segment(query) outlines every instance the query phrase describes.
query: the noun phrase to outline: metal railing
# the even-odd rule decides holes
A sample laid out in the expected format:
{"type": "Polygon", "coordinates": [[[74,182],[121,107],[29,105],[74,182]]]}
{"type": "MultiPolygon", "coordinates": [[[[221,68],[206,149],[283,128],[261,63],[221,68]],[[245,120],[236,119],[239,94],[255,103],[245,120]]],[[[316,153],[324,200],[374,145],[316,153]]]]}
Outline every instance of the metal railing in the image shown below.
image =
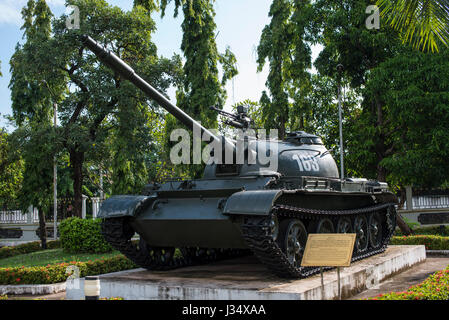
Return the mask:
{"type": "Polygon", "coordinates": [[[39,221],[38,212],[36,208],[29,207],[28,212],[22,212],[22,210],[0,210],[0,224],[21,224],[32,223],[30,224],[36,223],[39,221]]]}
{"type": "MultiPolygon", "coordinates": [[[[22,210],[0,209],[0,224],[34,224],[39,222],[38,209],[31,206],[23,213],[22,210]]],[[[58,199],[57,208],[57,221],[61,221],[74,215],[73,208],[73,198],[62,198],[58,199]]],[[[94,217],[95,219],[98,214],[100,206],[102,202],[98,197],[89,198],[83,195],[83,204],[82,213],[83,219],[86,215],[94,217]],[[87,203],[89,199],[89,204],[87,203]]],[[[53,205],[51,205],[45,217],[47,223],[54,222],[53,209],[53,205]]]]}
{"type": "MultiPolygon", "coordinates": [[[[424,196],[413,196],[412,199],[413,205],[413,209],[433,209],[448,208],[449,210],[449,195],[426,195],[424,196]]],[[[406,202],[404,206],[406,209],[406,202]]]]}

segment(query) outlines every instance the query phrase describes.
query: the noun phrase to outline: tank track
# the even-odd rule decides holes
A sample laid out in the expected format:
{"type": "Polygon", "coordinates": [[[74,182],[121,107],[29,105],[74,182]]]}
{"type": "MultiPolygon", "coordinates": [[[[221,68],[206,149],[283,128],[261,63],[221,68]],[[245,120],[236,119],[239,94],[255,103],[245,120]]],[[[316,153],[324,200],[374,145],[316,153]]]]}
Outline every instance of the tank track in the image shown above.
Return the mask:
{"type": "MultiPolygon", "coordinates": [[[[334,223],[339,217],[349,217],[353,223],[355,218],[361,215],[367,216],[376,212],[383,213],[383,223],[382,228],[386,228],[383,233],[380,245],[373,249],[368,239],[368,246],[366,250],[357,253],[355,248],[351,262],[354,262],[385,251],[390,239],[395,229],[396,211],[393,203],[388,203],[360,209],[331,211],[300,208],[280,204],[273,207],[271,211],[271,216],[249,216],[245,217],[245,221],[241,228],[245,240],[247,244],[262,263],[266,265],[272,272],[281,277],[286,278],[304,278],[320,272],[320,267],[302,267],[293,265],[280,247],[279,242],[273,238],[272,229],[272,222],[275,217],[278,219],[297,219],[310,225],[311,222],[318,221],[323,218],[331,219],[334,223]]],[[[332,269],[328,267],[325,269],[332,269]]]]}
{"type": "Polygon", "coordinates": [[[118,250],[137,265],[150,270],[169,270],[184,267],[209,263],[216,261],[238,257],[250,254],[250,250],[232,249],[187,248],[179,248],[179,253],[175,255],[175,248],[154,248],[148,247],[144,241],[140,240],[138,244],[131,240],[134,232],[127,218],[111,218],[102,220],[101,231],[104,238],[114,249],[118,250]]]}

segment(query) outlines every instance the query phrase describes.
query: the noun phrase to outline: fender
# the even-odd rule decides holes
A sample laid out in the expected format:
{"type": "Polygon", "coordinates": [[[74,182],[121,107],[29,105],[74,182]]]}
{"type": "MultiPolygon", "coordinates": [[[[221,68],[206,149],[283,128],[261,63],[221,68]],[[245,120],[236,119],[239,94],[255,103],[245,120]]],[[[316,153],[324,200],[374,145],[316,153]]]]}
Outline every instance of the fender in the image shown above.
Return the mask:
{"type": "Polygon", "coordinates": [[[98,218],[107,218],[124,217],[128,216],[133,217],[137,215],[148,207],[157,197],[156,195],[148,196],[126,195],[120,195],[118,196],[113,196],[104,201],[99,210],[98,218]]]}
{"type": "Polygon", "coordinates": [[[276,200],[283,194],[283,190],[256,190],[252,191],[243,191],[235,193],[229,197],[225,205],[224,209],[223,214],[228,215],[268,215],[276,200]]]}

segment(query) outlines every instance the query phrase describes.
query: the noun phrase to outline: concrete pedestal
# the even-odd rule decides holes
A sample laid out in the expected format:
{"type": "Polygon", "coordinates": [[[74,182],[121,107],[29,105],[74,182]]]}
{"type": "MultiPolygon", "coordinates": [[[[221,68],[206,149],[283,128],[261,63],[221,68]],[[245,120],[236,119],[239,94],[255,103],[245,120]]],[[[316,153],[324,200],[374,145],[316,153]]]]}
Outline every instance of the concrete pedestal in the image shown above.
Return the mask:
{"type": "MultiPolygon", "coordinates": [[[[169,271],[150,271],[143,269],[137,269],[102,275],[100,277],[100,297],[121,297],[127,300],[258,300],[311,300],[338,299],[338,281],[336,269],[324,272],[324,291],[321,285],[321,278],[319,274],[305,279],[297,280],[287,280],[276,277],[254,257],[242,258],[218,262],[206,265],[182,268],[169,271]]],[[[391,246],[383,253],[354,263],[349,267],[340,269],[340,279],[342,298],[347,298],[378,284],[385,279],[414,265],[426,259],[425,246],[391,246]]],[[[66,298],[72,300],[84,299],[84,279],[80,279],[79,284],[75,287],[67,285],[66,298]]]]}

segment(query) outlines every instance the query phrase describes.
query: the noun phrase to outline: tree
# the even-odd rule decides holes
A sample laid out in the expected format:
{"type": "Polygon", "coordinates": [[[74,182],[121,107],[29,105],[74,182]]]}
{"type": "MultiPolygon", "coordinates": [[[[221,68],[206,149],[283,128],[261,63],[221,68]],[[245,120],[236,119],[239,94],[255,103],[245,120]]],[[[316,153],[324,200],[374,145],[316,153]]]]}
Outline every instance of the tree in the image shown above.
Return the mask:
{"type": "Polygon", "coordinates": [[[383,26],[380,30],[368,30],[365,25],[366,11],[369,1],[346,0],[339,4],[326,0],[321,0],[316,2],[318,20],[322,27],[318,36],[323,48],[315,62],[319,74],[337,79],[337,65],[341,64],[344,70],[343,75],[343,81],[348,83],[349,87],[358,93],[362,102],[356,113],[351,116],[345,113],[345,139],[347,166],[355,168],[358,173],[369,178],[375,178],[380,181],[386,181],[388,173],[386,169],[381,163],[384,158],[391,155],[392,150],[388,136],[389,128],[386,122],[384,103],[376,92],[370,99],[368,104],[366,98],[360,90],[364,87],[371,71],[381,63],[394,56],[403,46],[400,42],[396,32],[387,26],[383,26]],[[354,139],[351,135],[351,131],[360,129],[369,132],[373,135],[373,139],[361,140],[354,139]],[[362,109],[367,109],[371,115],[370,122],[358,127],[360,123],[356,115],[362,109]],[[370,160],[365,163],[362,159],[370,160]]]}
{"type": "Polygon", "coordinates": [[[18,198],[24,211],[31,205],[38,209],[39,221],[39,236],[41,240],[41,245],[43,249],[47,248],[46,243],[47,239],[46,222],[45,214],[50,208],[53,197],[53,160],[57,147],[54,143],[56,139],[54,129],[50,123],[46,124],[42,123],[33,123],[22,126],[14,131],[12,135],[13,145],[15,150],[21,150],[24,166],[23,180],[20,194],[18,198]]]}
{"type": "MultiPolygon", "coordinates": [[[[81,217],[82,194],[84,177],[83,164],[98,151],[104,151],[110,137],[117,136],[118,130],[145,130],[140,127],[126,129],[122,126],[147,125],[148,111],[147,104],[157,110],[157,106],[142,93],[128,82],[124,81],[108,68],[99,63],[95,55],[84,49],[80,40],[81,34],[89,34],[129,64],[156,88],[163,92],[171,85],[173,76],[169,73],[176,68],[166,68],[176,64],[176,60],[158,58],[156,48],[151,41],[151,34],[155,29],[155,25],[148,11],[141,6],[136,6],[129,12],[124,12],[117,7],[112,7],[102,0],[79,0],[67,1],[71,5],[76,5],[80,10],[80,30],[66,30],[66,16],[53,20],[53,28],[50,37],[45,41],[37,42],[30,32],[29,21],[38,18],[32,15],[34,1],[30,0],[23,12],[31,12],[25,18],[25,44],[17,47],[15,57],[11,62],[13,75],[10,86],[12,91],[14,116],[19,124],[29,118],[36,122],[43,118],[40,114],[47,115],[50,104],[39,103],[43,101],[58,101],[58,114],[60,122],[57,135],[61,142],[61,151],[68,152],[72,172],[74,199],[74,212],[81,217]],[[137,121],[121,121],[124,109],[135,111],[125,114],[137,121]],[[35,77],[42,77],[47,86],[43,86],[35,77]],[[30,92],[29,87],[37,87],[30,92]],[[37,100],[41,93],[42,98],[37,100]]],[[[134,141],[127,141],[129,148],[123,149],[123,140],[114,146],[116,155],[125,151],[132,155],[135,150],[130,151],[131,146],[142,149],[148,146],[148,141],[137,140],[141,136],[136,133],[134,141]]],[[[121,176],[120,172],[126,172],[126,163],[117,160],[113,169],[116,180],[121,176]]],[[[144,167],[134,167],[140,170],[145,174],[144,167]]]]}
{"type": "MultiPolygon", "coordinates": [[[[385,130],[389,128],[387,136],[392,150],[391,154],[382,159],[381,164],[389,172],[388,180],[395,184],[403,186],[412,185],[427,188],[437,188],[449,180],[449,169],[447,165],[447,158],[449,154],[449,135],[446,127],[449,122],[449,80],[445,77],[441,77],[442,74],[449,74],[449,48],[434,54],[426,54],[413,50],[405,50],[396,56],[382,63],[372,71],[367,82],[365,96],[370,97],[379,96],[384,103],[385,121],[389,123],[385,130]]],[[[370,115],[365,112],[359,116],[362,123],[370,115]]],[[[367,131],[360,130],[359,134],[361,139],[367,131]]]]}
{"type": "Polygon", "coordinates": [[[309,100],[312,88],[310,71],[311,65],[311,44],[314,40],[313,33],[314,8],[310,1],[274,0],[270,8],[269,16],[272,17],[270,23],[263,29],[259,45],[257,49],[258,57],[258,71],[262,70],[266,62],[269,61],[269,73],[266,84],[270,92],[263,92],[260,100],[263,114],[266,119],[265,128],[279,128],[279,138],[283,138],[287,130],[304,130],[312,112],[312,107],[309,100]]]}
{"type": "Polygon", "coordinates": [[[22,185],[24,166],[24,162],[20,154],[20,150],[14,150],[11,145],[9,136],[3,128],[0,128],[0,208],[7,208],[17,204],[17,200],[19,196],[22,185]]]}
{"type": "Polygon", "coordinates": [[[39,222],[39,234],[42,248],[46,249],[47,238],[45,212],[49,207],[51,197],[53,152],[49,152],[49,135],[54,134],[53,130],[49,128],[52,111],[52,100],[47,91],[48,84],[53,84],[55,88],[60,88],[56,82],[58,78],[57,74],[50,76],[47,70],[33,68],[43,57],[43,51],[50,38],[52,13],[44,0],[29,0],[26,7],[22,11],[24,22],[22,29],[27,40],[22,50],[18,44],[11,60],[12,78],[10,84],[12,91],[12,107],[16,122],[20,125],[26,124],[23,129],[14,134],[13,138],[17,140],[18,150],[22,149],[25,163],[23,184],[19,198],[24,210],[31,205],[35,206],[38,210],[39,222]]]}
{"type": "Polygon", "coordinates": [[[290,52],[292,44],[292,29],[289,20],[292,10],[291,0],[274,0],[270,8],[269,16],[273,17],[270,23],[263,29],[260,42],[257,49],[258,57],[258,71],[261,71],[267,58],[270,64],[270,69],[266,84],[270,90],[271,100],[266,91],[264,91],[260,100],[262,107],[263,116],[268,120],[265,124],[266,128],[279,128],[279,133],[280,140],[284,138],[289,115],[288,87],[289,83],[285,73],[291,64],[291,59],[290,52]]]}
{"type": "MultiPolygon", "coordinates": [[[[207,128],[217,128],[217,113],[208,107],[213,106],[222,109],[225,103],[226,97],[225,85],[227,81],[237,75],[237,70],[235,66],[236,59],[229,47],[222,55],[218,51],[215,39],[216,25],[214,21],[215,13],[213,7],[214,0],[175,0],[175,18],[178,14],[178,9],[182,9],[184,19],[182,23],[183,36],[181,46],[185,61],[183,68],[182,84],[177,90],[177,103],[180,108],[207,128]],[[219,63],[222,67],[223,71],[222,80],[219,79],[219,63]]],[[[191,165],[187,169],[192,177],[199,177],[203,171],[204,165],[191,165]]],[[[172,129],[179,125],[172,117],[168,115],[166,128],[168,137],[172,129]]],[[[166,7],[170,0],[161,0],[162,17],[164,16],[166,7]]]]}
{"type": "Polygon", "coordinates": [[[424,51],[438,51],[439,43],[449,47],[449,4],[447,0],[378,0],[377,3],[381,10],[381,16],[386,19],[386,23],[390,24],[394,29],[400,33],[404,43],[408,43],[412,44],[414,48],[418,48],[424,51]]]}
{"type": "MultiPolygon", "coordinates": [[[[350,117],[346,114],[345,137],[346,157],[346,166],[365,177],[388,182],[393,189],[397,187],[402,188],[404,183],[412,183],[429,185],[440,183],[446,179],[445,166],[441,161],[441,155],[447,154],[440,123],[436,117],[445,119],[441,112],[445,97],[439,93],[442,87],[444,91],[444,82],[435,84],[435,77],[430,70],[442,68],[446,73],[442,61],[446,56],[435,58],[430,54],[417,57],[402,42],[396,31],[388,25],[382,25],[381,30],[367,30],[365,23],[367,2],[353,1],[344,1],[336,6],[334,2],[323,0],[317,2],[323,27],[320,41],[324,47],[315,64],[319,73],[335,78],[336,65],[340,63],[344,66],[344,77],[360,97],[360,106],[354,110],[350,117]],[[423,152],[430,155],[429,160],[423,160],[423,152]],[[415,63],[422,68],[419,72],[414,66],[415,63]],[[423,140],[434,141],[426,145],[423,140]],[[435,175],[440,175],[436,180],[435,175]]],[[[411,232],[399,218],[398,224],[404,232],[411,232]]]]}

